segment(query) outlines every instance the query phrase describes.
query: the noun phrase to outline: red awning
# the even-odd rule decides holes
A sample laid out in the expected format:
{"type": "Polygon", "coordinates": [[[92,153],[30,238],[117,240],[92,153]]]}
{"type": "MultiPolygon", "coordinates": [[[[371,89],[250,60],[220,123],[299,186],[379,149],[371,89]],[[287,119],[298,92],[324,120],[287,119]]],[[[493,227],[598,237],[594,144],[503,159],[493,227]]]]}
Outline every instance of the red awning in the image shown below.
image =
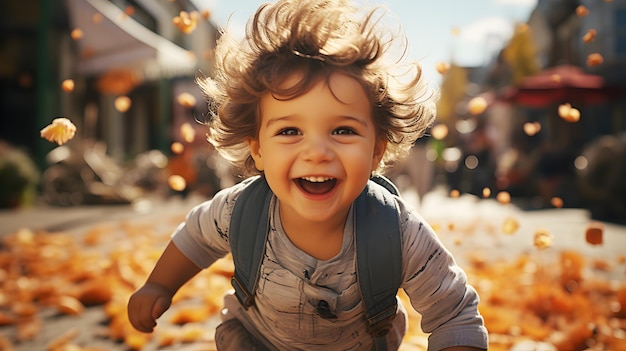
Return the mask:
{"type": "Polygon", "coordinates": [[[594,104],[601,103],[609,99],[613,95],[614,91],[604,85],[604,80],[601,76],[584,73],[578,66],[564,65],[548,68],[536,75],[524,78],[518,86],[508,88],[503,95],[504,100],[526,106],[535,107],[543,107],[566,102],[574,104],[594,104]]]}

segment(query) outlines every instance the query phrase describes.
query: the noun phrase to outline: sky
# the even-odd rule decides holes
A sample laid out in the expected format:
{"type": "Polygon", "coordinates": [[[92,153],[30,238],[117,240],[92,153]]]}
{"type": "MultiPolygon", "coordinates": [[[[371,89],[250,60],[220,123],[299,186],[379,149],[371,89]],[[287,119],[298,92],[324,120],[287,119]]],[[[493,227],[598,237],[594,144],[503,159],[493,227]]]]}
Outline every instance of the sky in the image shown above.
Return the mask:
{"type": "MultiPolygon", "coordinates": [[[[453,62],[462,66],[477,66],[486,64],[511,36],[515,24],[527,21],[538,0],[366,0],[356,0],[361,3],[367,1],[373,5],[382,4],[388,6],[393,20],[395,16],[407,36],[409,43],[408,58],[421,61],[426,79],[434,83],[440,82],[441,77],[434,67],[439,62],[453,62]]],[[[224,26],[230,17],[228,28],[242,34],[245,23],[263,1],[256,0],[194,0],[201,9],[211,9],[213,21],[219,26],[224,26]]]]}

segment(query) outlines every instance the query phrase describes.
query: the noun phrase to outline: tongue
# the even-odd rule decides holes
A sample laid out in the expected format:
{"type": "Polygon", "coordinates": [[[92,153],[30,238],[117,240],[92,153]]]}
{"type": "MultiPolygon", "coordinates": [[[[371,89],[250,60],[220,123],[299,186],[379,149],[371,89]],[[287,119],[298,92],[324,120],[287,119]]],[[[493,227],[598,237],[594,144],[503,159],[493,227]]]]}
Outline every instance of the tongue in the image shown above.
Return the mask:
{"type": "Polygon", "coordinates": [[[318,195],[327,193],[332,190],[336,183],[335,179],[323,182],[311,182],[303,179],[299,179],[299,183],[302,189],[306,192],[311,194],[318,195]]]}

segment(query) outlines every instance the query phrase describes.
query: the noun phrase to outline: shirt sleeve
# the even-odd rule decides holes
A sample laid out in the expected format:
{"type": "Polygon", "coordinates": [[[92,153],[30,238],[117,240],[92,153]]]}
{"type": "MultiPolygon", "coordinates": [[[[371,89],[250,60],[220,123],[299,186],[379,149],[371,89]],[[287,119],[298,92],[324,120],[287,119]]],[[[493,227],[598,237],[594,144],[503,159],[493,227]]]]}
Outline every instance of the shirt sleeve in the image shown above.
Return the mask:
{"type": "Polygon", "coordinates": [[[456,263],[452,255],[443,245],[431,227],[415,212],[407,209],[400,199],[399,203],[400,209],[401,226],[403,233],[403,279],[401,287],[405,290],[410,299],[412,307],[422,315],[421,327],[424,332],[430,333],[428,350],[440,350],[448,347],[459,346],[471,346],[484,349],[488,349],[488,333],[483,320],[478,311],[479,296],[474,288],[468,284],[465,272],[456,263]]]}
{"type": "Polygon", "coordinates": [[[230,188],[224,189],[219,192],[211,199],[196,206],[190,210],[185,219],[177,228],[172,235],[172,241],[180,251],[200,268],[207,268],[218,259],[225,256],[230,250],[228,238],[229,227],[235,201],[239,195],[245,184],[241,183],[230,188]]]}

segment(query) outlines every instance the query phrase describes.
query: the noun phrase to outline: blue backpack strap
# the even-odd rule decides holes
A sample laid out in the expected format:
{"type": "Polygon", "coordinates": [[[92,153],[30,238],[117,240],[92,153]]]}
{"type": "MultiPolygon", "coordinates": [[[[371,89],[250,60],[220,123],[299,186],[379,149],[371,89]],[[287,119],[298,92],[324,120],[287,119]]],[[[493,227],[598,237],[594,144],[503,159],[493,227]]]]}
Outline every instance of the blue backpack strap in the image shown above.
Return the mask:
{"type": "Polygon", "coordinates": [[[401,284],[402,264],[400,227],[397,206],[392,191],[397,194],[397,190],[393,184],[385,178],[380,177],[370,180],[362,195],[357,198],[355,206],[357,269],[357,277],[366,312],[368,331],[375,339],[378,350],[386,350],[387,346],[385,337],[391,328],[391,324],[397,313],[397,292],[401,284]]]}
{"type": "Polygon", "coordinates": [[[244,308],[248,308],[254,304],[254,297],[260,269],[265,250],[265,245],[269,229],[269,209],[272,193],[264,177],[260,176],[249,184],[241,193],[235,203],[229,229],[229,242],[233,258],[235,269],[231,282],[236,296],[244,308]]]}

